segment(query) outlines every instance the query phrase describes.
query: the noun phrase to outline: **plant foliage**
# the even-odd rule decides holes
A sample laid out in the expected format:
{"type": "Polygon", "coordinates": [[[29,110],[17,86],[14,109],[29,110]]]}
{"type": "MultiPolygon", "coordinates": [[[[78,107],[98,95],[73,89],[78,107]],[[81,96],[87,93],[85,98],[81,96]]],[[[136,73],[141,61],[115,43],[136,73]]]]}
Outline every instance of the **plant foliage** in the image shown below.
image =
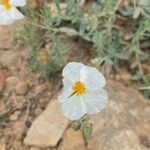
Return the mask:
{"type": "MultiPolygon", "coordinates": [[[[58,34],[63,33],[71,37],[79,37],[85,40],[93,43],[93,47],[95,47],[96,53],[96,57],[93,59],[91,61],[98,66],[105,65],[110,68],[110,70],[114,68],[124,62],[128,63],[130,67],[128,68],[131,72],[133,81],[134,80],[142,81],[144,85],[149,83],[149,73],[143,69],[143,63],[148,62],[149,54],[147,50],[150,46],[150,1],[148,0],[89,0],[54,0],[56,7],[55,13],[49,7],[45,7],[38,13],[33,13],[31,9],[26,9],[27,14],[29,17],[28,22],[21,31],[22,38],[25,42],[30,48],[31,64],[41,72],[45,74],[50,74],[56,70],[59,70],[63,65],[64,57],[66,50],[65,46],[58,39],[58,34]],[[45,43],[49,43],[53,47],[46,51],[47,54],[41,54],[47,56],[48,54],[48,63],[43,65],[39,62],[38,53],[41,48],[45,43]],[[147,46],[143,46],[145,42],[147,46]]],[[[145,86],[141,89],[145,91],[145,86]]],[[[149,89],[146,88],[146,91],[150,92],[149,89]]]]}

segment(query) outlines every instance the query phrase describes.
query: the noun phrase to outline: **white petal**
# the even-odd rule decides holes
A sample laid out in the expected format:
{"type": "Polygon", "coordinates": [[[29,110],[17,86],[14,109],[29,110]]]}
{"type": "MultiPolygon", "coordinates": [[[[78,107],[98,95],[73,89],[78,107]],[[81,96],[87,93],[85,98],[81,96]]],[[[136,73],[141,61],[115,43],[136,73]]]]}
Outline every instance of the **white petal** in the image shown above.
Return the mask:
{"type": "Polygon", "coordinates": [[[5,10],[3,6],[1,4],[0,6],[0,14],[2,14],[5,10]]]}
{"type": "Polygon", "coordinates": [[[88,90],[98,90],[103,87],[105,86],[106,82],[105,77],[95,68],[87,66],[85,66],[81,69],[80,73],[81,75],[80,80],[86,84],[88,90]]]}
{"type": "Polygon", "coordinates": [[[26,5],[26,0],[10,0],[10,4],[13,6],[21,6],[21,7],[26,5]]]}
{"type": "Polygon", "coordinates": [[[72,94],[72,83],[68,80],[64,78],[63,81],[63,86],[64,84],[63,91],[59,97],[58,98],[58,99],[61,103],[65,101],[68,101],[68,97],[72,94]]]}
{"type": "Polygon", "coordinates": [[[68,101],[63,102],[65,103],[61,103],[61,108],[64,115],[71,120],[77,120],[79,119],[87,113],[87,109],[81,97],[77,96],[75,96],[75,95],[71,97],[68,99],[68,101]]]}
{"type": "Polygon", "coordinates": [[[9,12],[13,20],[19,20],[24,18],[24,15],[16,8],[14,7],[13,6],[9,12]]]}
{"type": "Polygon", "coordinates": [[[87,113],[93,115],[91,114],[95,114],[99,112],[107,105],[108,101],[108,96],[106,90],[102,89],[98,91],[87,91],[87,93],[82,96],[83,98],[83,100],[87,108],[87,113]]]}
{"type": "Polygon", "coordinates": [[[80,71],[81,69],[84,65],[80,63],[75,62],[71,62],[69,63],[64,67],[62,75],[64,75],[62,76],[67,78],[72,82],[74,82],[80,79],[80,71]]]}
{"type": "Polygon", "coordinates": [[[2,12],[4,13],[0,14],[0,25],[12,25],[10,24],[14,23],[14,21],[7,12],[2,12]]]}

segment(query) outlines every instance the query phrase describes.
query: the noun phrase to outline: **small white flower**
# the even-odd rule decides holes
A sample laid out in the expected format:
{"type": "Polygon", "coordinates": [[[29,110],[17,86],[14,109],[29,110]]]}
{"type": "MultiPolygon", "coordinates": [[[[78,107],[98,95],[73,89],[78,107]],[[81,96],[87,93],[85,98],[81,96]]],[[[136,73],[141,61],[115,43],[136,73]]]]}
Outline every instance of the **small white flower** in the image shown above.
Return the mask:
{"type": "Polygon", "coordinates": [[[2,5],[0,5],[0,25],[9,25],[13,23],[17,20],[19,20],[24,18],[24,15],[15,7],[21,7],[26,5],[26,0],[0,0],[2,1],[2,5]]]}
{"type": "Polygon", "coordinates": [[[95,114],[102,110],[107,104],[108,102],[108,98],[106,90],[103,89],[106,83],[104,76],[95,68],[83,65],[83,64],[75,62],[69,62],[65,67],[62,74],[64,78],[63,79],[64,88],[62,93],[58,98],[61,103],[61,107],[64,115],[67,117],[71,120],[77,120],[79,119],[86,114],[95,114]]]}

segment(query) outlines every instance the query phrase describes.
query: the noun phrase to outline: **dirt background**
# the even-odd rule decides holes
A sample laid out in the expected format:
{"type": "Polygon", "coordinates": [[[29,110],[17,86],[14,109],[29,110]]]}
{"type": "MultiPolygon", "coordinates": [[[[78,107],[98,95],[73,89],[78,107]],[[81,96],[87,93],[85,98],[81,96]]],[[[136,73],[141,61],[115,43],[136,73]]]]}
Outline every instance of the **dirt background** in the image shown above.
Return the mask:
{"type": "MultiPolygon", "coordinates": [[[[27,46],[26,48],[22,42],[13,47],[12,40],[15,33],[14,30],[17,24],[5,27],[0,26],[0,150],[49,150],[53,149],[68,150],[80,150],[84,149],[99,150],[123,150],[146,150],[150,149],[150,104],[148,100],[144,99],[142,94],[137,90],[135,85],[129,81],[130,75],[123,69],[119,71],[116,75],[109,75],[103,67],[102,71],[108,80],[107,86],[110,102],[106,110],[90,119],[94,125],[93,133],[87,144],[84,141],[80,132],[74,132],[70,127],[70,122],[66,121],[62,126],[56,135],[51,135],[54,133],[48,133],[50,136],[58,138],[46,143],[36,143],[31,135],[32,134],[32,125],[38,116],[42,115],[45,109],[49,111],[49,113],[54,115],[48,117],[54,119],[56,116],[56,125],[52,121],[50,122],[52,126],[58,125],[61,121],[61,119],[57,118],[57,112],[50,108],[51,104],[54,108],[56,100],[57,102],[57,97],[62,88],[62,83],[61,70],[56,76],[52,77],[43,78],[35,71],[33,71],[29,65],[29,56],[27,46]],[[30,135],[27,134],[31,128],[30,135]]],[[[76,61],[91,65],[90,60],[95,55],[89,43],[85,43],[81,40],[74,40],[62,36],[61,39],[70,46],[67,61],[76,61]]],[[[41,134],[36,134],[36,138],[41,140],[45,135],[37,136],[41,134]]],[[[36,123],[40,122],[41,117],[36,123]]]]}

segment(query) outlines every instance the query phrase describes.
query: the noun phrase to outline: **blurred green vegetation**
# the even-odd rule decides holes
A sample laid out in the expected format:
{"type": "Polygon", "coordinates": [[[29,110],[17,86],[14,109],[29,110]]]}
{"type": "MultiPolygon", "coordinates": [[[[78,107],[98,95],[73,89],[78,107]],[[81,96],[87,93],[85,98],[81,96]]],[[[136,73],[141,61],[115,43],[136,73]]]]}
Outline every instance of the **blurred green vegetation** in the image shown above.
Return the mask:
{"type": "MultiPolygon", "coordinates": [[[[150,0],[62,0],[54,0],[53,3],[57,6],[54,13],[51,8],[46,5],[39,10],[35,10],[28,6],[23,10],[27,16],[27,22],[23,27],[18,30],[17,39],[21,39],[29,46],[30,50],[30,55],[31,65],[36,69],[43,75],[49,75],[53,74],[61,69],[65,63],[64,57],[67,51],[66,45],[59,40],[59,34],[64,33],[71,38],[72,37],[79,37],[89,42],[92,42],[95,49],[96,54],[96,58],[91,58],[92,63],[99,67],[106,65],[110,71],[114,70],[117,66],[122,65],[127,68],[130,72],[132,76],[132,80],[134,80],[141,83],[141,87],[138,88],[143,91],[145,95],[148,99],[150,95],[150,72],[143,67],[143,64],[148,64],[150,56],[149,52],[150,48],[150,0]],[[40,52],[43,47],[46,52],[43,54],[47,58],[44,58],[44,63],[39,57],[39,53],[43,53],[45,52],[40,52]],[[47,49],[44,47],[48,44],[52,45],[47,49]],[[45,59],[48,61],[45,64],[45,59]]],[[[53,1],[47,1],[46,3],[52,2],[53,1]]]]}

